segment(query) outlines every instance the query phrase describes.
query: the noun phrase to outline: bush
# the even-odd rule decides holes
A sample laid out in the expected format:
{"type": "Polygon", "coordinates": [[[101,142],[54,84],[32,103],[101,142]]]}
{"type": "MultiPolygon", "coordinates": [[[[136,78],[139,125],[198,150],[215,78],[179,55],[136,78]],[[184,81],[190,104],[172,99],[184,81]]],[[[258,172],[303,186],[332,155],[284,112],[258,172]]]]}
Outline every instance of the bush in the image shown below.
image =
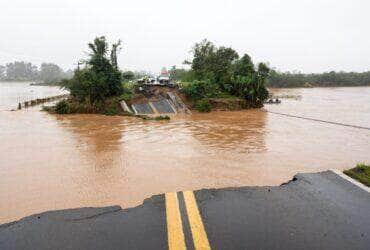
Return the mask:
{"type": "Polygon", "coordinates": [[[196,102],[196,109],[200,112],[210,112],[211,110],[211,105],[208,99],[204,98],[205,99],[202,99],[196,102]]]}
{"type": "Polygon", "coordinates": [[[154,118],[156,121],[165,120],[170,120],[170,117],[166,115],[165,116],[159,115],[161,116],[158,116],[154,118]]]}
{"type": "Polygon", "coordinates": [[[59,114],[66,114],[70,113],[70,109],[67,101],[65,100],[61,100],[63,101],[58,102],[55,107],[55,112],[59,114]]]}
{"type": "Polygon", "coordinates": [[[347,170],[344,171],[345,174],[359,181],[365,185],[369,187],[370,187],[370,165],[362,164],[356,164],[358,165],[354,168],[347,170]]]}
{"type": "Polygon", "coordinates": [[[106,115],[118,115],[120,111],[120,107],[119,109],[118,104],[117,102],[111,102],[113,103],[109,103],[105,105],[103,113],[106,115]]]}
{"type": "Polygon", "coordinates": [[[203,80],[201,81],[195,81],[191,83],[184,85],[184,86],[183,90],[185,94],[194,100],[199,100],[203,98],[208,98],[217,96],[219,92],[218,86],[216,84],[212,84],[210,80],[203,80]]]}
{"type": "Polygon", "coordinates": [[[127,102],[130,101],[133,96],[133,93],[131,92],[126,92],[120,96],[119,99],[121,101],[123,100],[127,102]]]}

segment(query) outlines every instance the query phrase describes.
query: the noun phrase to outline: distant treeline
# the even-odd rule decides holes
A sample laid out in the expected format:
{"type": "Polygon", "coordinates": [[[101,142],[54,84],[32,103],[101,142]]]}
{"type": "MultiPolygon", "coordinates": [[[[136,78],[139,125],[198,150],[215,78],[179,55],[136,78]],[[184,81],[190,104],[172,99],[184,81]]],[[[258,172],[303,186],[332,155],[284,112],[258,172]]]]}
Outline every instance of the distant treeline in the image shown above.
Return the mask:
{"type": "Polygon", "coordinates": [[[65,71],[57,65],[52,63],[42,63],[40,67],[37,66],[29,62],[19,61],[8,63],[4,65],[0,65],[0,81],[36,81],[37,83],[50,84],[57,84],[63,79],[67,79],[73,77],[73,71],[69,70],[65,71]]]}
{"type": "MultiPolygon", "coordinates": [[[[352,86],[370,86],[370,71],[361,73],[353,72],[334,72],[334,71],[322,73],[310,74],[296,73],[286,72],[282,73],[275,70],[271,70],[267,79],[266,86],[269,87],[283,88],[306,87],[329,87],[352,86]]],[[[184,69],[179,69],[173,66],[170,71],[171,77],[174,80],[184,81],[185,82],[192,81],[193,76],[191,71],[184,69]]]]}
{"type": "Polygon", "coordinates": [[[267,84],[268,87],[286,88],[297,87],[329,87],[352,86],[370,86],[370,71],[361,73],[351,72],[335,72],[333,71],[329,72],[312,74],[294,73],[287,72],[283,73],[272,70],[271,69],[267,84]]]}

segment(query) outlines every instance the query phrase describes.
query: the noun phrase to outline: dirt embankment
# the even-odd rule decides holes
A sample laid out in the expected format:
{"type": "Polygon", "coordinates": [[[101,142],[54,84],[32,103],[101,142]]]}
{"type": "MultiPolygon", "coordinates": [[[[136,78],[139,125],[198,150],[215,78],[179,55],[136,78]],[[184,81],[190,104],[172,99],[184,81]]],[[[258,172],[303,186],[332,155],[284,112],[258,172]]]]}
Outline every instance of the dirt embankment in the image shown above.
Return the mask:
{"type": "Polygon", "coordinates": [[[243,99],[239,98],[235,98],[231,97],[232,98],[210,98],[209,101],[213,110],[223,111],[238,110],[253,108],[258,108],[263,106],[257,106],[250,103],[243,99]]]}
{"type": "MultiPolygon", "coordinates": [[[[128,102],[129,105],[136,103],[144,103],[150,101],[156,101],[167,98],[167,93],[171,92],[175,93],[181,98],[188,108],[195,109],[195,102],[187,97],[178,87],[158,86],[154,86],[142,85],[135,88],[134,94],[132,98],[128,102]]],[[[239,110],[251,108],[259,108],[263,106],[257,106],[243,99],[234,97],[230,97],[228,98],[209,98],[209,101],[213,110],[222,111],[239,110]]]]}
{"type": "MultiPolygon", "coordinates": [[[[169,92],[173,92],[179,95],[180,95],[180,91],[177,87],[157,86],[140,85],[135,88],[133,97],[127,102],[130,105],[136,103],[145,103],[149,101],[157,101],[162,99],[166,99],[168,97],[167,94],[169,92]]],[[[180,97],[183,98],[183,96],[180,97]]]]}

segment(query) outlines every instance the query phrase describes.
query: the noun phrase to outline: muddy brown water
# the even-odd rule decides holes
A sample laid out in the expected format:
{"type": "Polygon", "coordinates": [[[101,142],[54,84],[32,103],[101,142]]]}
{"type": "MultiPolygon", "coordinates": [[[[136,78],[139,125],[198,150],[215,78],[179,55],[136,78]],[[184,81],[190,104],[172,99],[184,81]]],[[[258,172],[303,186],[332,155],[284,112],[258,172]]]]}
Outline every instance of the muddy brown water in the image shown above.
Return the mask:
{"type": "MultiPolygon", "coordinates": [[[[289,89],[273,90],[276,95],[298,96],[302,98],[284,98],[281,105],[266,105],[263,110],[251,110],[232,112],[216,112],[173,117],[170,121],[145,121],[135,118],[92,115],[53,115],[40,111],[40,106],[13,112],[7,110],[15,98],[10,98],[11,91],[2,91],[0,82],[0,95],[2,108],[0,112],[0,223],[8,222],[32,214],[49,210],[91,206],[106,206],[116,204],[126,208],[141,204],[144,199],[156,194],[173,191],[253,185],[278,185],[290,180],[297,172],[315,172],[334,168],[343,169],[354,166],[358,162],[370,162],[370,131],[280,116],[262,111],[267,110],[370,127],[370,87],[344,88],[289,89]]],[[[54,89],[50,93],[59,91],[54,89]]]]}

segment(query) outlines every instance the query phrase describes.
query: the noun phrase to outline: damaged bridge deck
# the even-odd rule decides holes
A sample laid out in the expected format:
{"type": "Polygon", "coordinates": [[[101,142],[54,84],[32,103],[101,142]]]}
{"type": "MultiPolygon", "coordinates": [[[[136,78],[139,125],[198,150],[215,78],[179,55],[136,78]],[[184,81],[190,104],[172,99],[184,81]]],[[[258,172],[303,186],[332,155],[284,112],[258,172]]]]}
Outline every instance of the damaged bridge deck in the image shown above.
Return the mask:
{"type": "Polygon", "coordinates": [[[370,193],[362,189],[331,171],[313,174],[299,174],[289,183],[275,187],[251,187],[216,189],[170,193],[154,196],[136,208],[122,209],[118,206],[102,208],[85,208],[48,212],[28,217],[18,221],[0,226],[0,249],[203,249],[370,249],[370,193]]]}
{"type": "Polygon", "coordinates": [[[141,97],[139,101],[135,100],[129,104],[124,101],[121,101],[121,106],[124,111],[138,115],[156,115],[179,114],[177,113],[186,114],[190,114],[191,112],[178,94],[177,95],[178,90],[173,88],[167,88],[159,86],[146,86],[147,89],[138,94],[140,98],[141,97]]]}

